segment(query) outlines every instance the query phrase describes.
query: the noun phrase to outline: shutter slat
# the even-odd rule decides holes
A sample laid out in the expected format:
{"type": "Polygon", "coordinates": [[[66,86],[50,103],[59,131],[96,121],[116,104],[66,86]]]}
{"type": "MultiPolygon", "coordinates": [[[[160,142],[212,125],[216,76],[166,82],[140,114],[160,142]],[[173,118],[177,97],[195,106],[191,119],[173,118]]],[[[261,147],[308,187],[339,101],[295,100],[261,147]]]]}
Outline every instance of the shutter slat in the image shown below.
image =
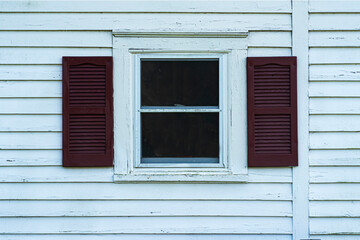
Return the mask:
{"type": "Polygon", "coordinates": [[[251,167],[293,166],[297,166],[297,105],[296,100],[297,96],[296,91],[296,57],[249,57],[247,63],[248,108],[248,166],[251,167]]]}
{"type": "Polygon", "coordinates": [[[113,166],[113,129],[112,82],[112,57],[63,57],[63,166],[70,167],[80,167],[113,166]]]}

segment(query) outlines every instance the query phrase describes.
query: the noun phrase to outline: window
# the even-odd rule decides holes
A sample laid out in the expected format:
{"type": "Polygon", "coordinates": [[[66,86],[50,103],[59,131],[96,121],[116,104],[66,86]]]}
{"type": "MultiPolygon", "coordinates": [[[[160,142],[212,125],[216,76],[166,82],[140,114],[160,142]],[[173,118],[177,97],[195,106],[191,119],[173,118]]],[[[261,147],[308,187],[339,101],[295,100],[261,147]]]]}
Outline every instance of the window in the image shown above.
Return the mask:
{"type": "Polygon", "coordinates": [[[138,181],[180,181],[203,182],[239,182],[246,181],[247,168],[246,119],[246,76],[247,34],[238,32],[195,33],[113,31],[114,53],[114,138],[115,182],[138,181]]]}

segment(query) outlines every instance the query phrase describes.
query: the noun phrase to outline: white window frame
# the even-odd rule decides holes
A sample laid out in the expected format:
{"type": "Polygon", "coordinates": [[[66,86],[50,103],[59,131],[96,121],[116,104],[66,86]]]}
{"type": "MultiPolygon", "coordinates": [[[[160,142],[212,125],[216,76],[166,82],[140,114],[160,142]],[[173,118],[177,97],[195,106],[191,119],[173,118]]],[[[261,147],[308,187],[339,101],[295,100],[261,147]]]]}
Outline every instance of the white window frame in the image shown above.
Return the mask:
{"type": "MultiPolygon", "coordinates": [[[[161,31],[157,32],[114,30],[113,35],[114,81],[114,181],[118,183],[131,182],[247,182],[247,144],[246,111],[246,67],[247,45],[247,33],[241,32],[171,32],[161,31]],[[141,58],[167,58],[171,59],[186,58],[219,58],[219,109],[208,109],[219,113],[220,137],[220,163],[212,164],[173,164],[169,163],[159,164],[145,164],[140,162],[140,111],[144,111],[140,107],[140,64],[141,58]]],[[[195,108],[184,108],[175,111],[190,112],[197,112],[195,108]]]]}

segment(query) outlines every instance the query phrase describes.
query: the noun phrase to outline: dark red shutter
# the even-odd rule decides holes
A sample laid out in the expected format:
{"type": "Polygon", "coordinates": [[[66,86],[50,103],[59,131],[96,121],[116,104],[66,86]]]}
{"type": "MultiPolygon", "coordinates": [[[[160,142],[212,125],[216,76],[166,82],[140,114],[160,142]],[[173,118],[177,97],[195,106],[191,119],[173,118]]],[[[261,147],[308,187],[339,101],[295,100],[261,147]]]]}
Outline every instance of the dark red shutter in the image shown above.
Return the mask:
{"type": "Polygon", "coordinates": [[[112,80],[113,69],[112,62],[112,57],[63,57],[63,166],[68,167],[82,167],[113,166],[113,102],[112,97],[113,93],[112,80]]]}
{"type": "Polygon", "coordinates": [[[248,167],[297,166],[298,162],[297,125],[297,84],[296,57],[248,57],[247,62],[247,89],[248,99],[247,107],[248,115],[248,167]]]}

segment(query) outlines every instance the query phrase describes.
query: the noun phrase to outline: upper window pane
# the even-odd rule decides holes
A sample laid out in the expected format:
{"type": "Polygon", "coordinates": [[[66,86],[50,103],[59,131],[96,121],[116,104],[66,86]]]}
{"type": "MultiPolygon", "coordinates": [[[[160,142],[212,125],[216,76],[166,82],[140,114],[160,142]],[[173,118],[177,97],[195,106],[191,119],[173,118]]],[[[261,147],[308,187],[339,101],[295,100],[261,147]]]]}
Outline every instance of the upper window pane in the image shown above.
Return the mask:
{"type": "Polygon", "coordinates": [[[141,106],[219,106],[219,59],[183,59],[179,60],[157,59],[142,59],[141,64],[141,106]]]}

